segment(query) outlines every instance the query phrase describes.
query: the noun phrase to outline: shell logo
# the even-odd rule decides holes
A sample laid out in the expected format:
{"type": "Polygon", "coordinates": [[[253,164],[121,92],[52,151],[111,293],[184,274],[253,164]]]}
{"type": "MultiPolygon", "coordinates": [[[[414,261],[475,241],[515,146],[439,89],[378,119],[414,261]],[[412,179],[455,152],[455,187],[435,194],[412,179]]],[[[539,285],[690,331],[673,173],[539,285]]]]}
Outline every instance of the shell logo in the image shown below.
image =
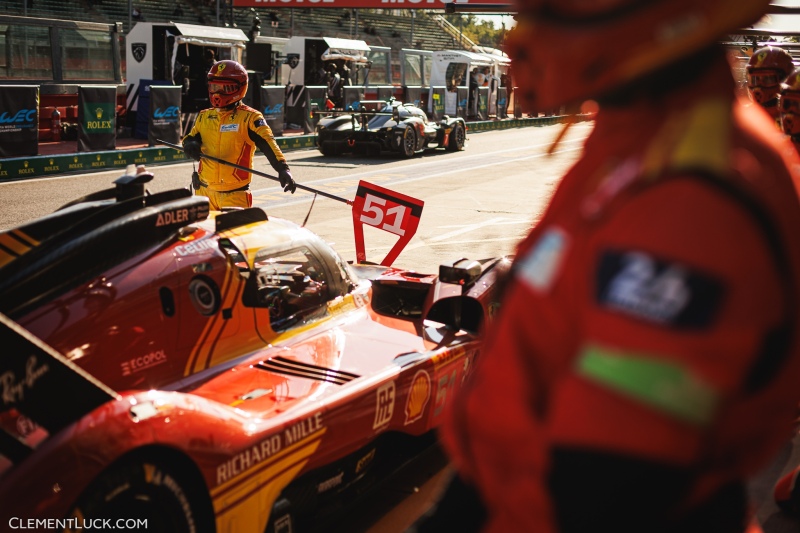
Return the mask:
{"type": "Polygon", "coordinates": [[[431,396],[431,379],[428,373],[423,370],[419,370],[414,377],[408,395],[405,410],[405,425],[408,425],[422,418],[426,407],[431,396]]]}

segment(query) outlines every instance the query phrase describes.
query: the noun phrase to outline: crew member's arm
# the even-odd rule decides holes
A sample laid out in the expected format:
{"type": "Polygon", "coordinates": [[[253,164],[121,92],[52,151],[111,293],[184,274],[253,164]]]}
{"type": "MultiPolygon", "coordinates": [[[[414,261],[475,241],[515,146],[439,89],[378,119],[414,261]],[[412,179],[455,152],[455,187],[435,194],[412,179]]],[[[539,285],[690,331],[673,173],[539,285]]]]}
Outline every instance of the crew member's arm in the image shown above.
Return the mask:
{"type": "Polygon", "coordinates": [[[267,124],[263,116],[259,113],[255,113],[248,126],[248,134],[250,138],[254,143],[265,155],[273,168],[278,174],[280,184],[285,192],[295,193],[296,186],[291,174],[285,157],[276,142],[271,129],[267,124]]]}
{"type": "Polygon", "coordinates": [[[477,488],[494,525],[507,530],[532,531],[549,522],[561,533],[572,533],[612,527],[617,532],[690,531],[675,525],[683,518],[703,531],[740,531],[744,495],[735,482],[759,469],[790,435],[797,377],[795,357],[790,366],[763,364],[779,360],[781,346],[775,334],[786,319],[785,288],[767,235],[746,207],[697,178],[673,179],[650,187],[597,223],[588,242],[567,234],[550,242],[527,275],[519,265],[477,366],[444,426],[443,440],[463,480],[477,488]],[[703,516],[681,516],[689,508],[703,516]],[[762,383],[756,392],[747,384],[762,383]]]}
{"type": "Polygon", "coordinates": [[[591,530],[599,524],[614,524],[615,531],[740,531],[746,523],[746,495],[741,481],[780,445],[790,428],[792,401],[780,392],[779,367],[757,376],[789,347],[774,344],[774,334],[786,323],[788,291],[780,273],[779,256],[768,244],[772,237],[748,206],[707,180],[690,177],[663,182],[641,193],[602,224],[584,257],[589,268],[579,343],[570,371],[555,383],[546,417],[551,438],[549,487],[560,532],[567,533],[591,530]],[[772,387],[777,387],[767,413],[753,407],[768,398],[772,387]],[[749,390],[756,380],[768,392],[749,390]]]}
{"type": "Polygon", "coordinates": [[[200,114],[195,121],[189,133],[183,137],[182,142],[185,154],[196,161],[201,161],[201,153],[202,139],[198,127],[202,119],[200,114]]]}

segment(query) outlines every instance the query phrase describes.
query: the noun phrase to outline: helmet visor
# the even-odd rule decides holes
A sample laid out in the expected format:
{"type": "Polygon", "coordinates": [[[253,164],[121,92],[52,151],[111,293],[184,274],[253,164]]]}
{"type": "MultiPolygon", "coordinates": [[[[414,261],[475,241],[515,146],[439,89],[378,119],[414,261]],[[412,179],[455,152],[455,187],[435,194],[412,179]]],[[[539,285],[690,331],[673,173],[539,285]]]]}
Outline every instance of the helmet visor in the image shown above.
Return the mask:
{"type": "Polygon", "coordinates": [[[241,86],[238,82],[227,80],[209,80],[208,89],[209,94],[233,95],[239,90],[241,86]]]}
{"type": "Polygon", "coordinates": [[[774,71],[754,71],[747,74],[747,82],[749,87],[773,87],[778,85],[781,80],[779,74],[774,71]]]}

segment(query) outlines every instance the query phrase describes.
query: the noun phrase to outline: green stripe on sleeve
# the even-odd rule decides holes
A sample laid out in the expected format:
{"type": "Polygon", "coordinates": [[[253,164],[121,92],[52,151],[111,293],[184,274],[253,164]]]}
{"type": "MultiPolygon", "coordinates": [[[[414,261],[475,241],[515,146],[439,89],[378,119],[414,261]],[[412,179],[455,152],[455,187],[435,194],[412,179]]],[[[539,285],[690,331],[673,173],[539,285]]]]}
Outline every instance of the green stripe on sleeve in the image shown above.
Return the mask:
{"type": "Polygon", "coordinates": [[[590,345],[578,356],[576,372],[588,380],[668,414],[680,420],[694,425],[703,426],[709,424],[719,401],[719,395],[713,387],[697,378],[691,371],[674,362],[666,361],[657,356],[616,351],[590,345]]]}

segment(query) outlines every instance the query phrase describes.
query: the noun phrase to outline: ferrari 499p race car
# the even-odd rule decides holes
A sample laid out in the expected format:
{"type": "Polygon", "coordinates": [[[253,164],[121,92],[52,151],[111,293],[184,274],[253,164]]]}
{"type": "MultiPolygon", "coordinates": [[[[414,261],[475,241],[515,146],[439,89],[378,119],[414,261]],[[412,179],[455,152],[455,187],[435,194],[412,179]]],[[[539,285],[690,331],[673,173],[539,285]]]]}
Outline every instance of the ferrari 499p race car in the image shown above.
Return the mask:
{"type": "Polygon", "coordinates": [[[364,101],[359,104],[359,113],[335,114],[320,119],[316,129],[318,148],[323,155],[330,156],[346,153],[361,153],[371,155],[376,155],[384,151],[396,153],[408,158],[427,149],[443,148],[452,151],[464,150],[466,138],[466,123],[463,118],[446,116],[439,122],[431,122],[423,110],[412,105],[391,100],[387,102],[379,101],[364,101]],[[378,111],[368,111],[369,108],[377,106],[378,111]]]}
{"type": "Polygon", "coordinates": [[[478,332],[494,305],[492,287],[507,261],[501,258],[481,261],[456,260],[430,275],[377,265],[351,265],[315,234],[289,221],[269,216],[259,208],[210,213],[207,199],[183,189],[148,195],[143,186],[153,175],[143,171],[118,179],[116,188],[74,202],[51,214],[0,234],[0,523],[12,529],[29,527],[32,520],[71,530],[100,523],[120,527],[133,523],[150,531],[296,532],[329,514],[432,443],[443,410],[472,368],[481,346],[478,332]]]}

